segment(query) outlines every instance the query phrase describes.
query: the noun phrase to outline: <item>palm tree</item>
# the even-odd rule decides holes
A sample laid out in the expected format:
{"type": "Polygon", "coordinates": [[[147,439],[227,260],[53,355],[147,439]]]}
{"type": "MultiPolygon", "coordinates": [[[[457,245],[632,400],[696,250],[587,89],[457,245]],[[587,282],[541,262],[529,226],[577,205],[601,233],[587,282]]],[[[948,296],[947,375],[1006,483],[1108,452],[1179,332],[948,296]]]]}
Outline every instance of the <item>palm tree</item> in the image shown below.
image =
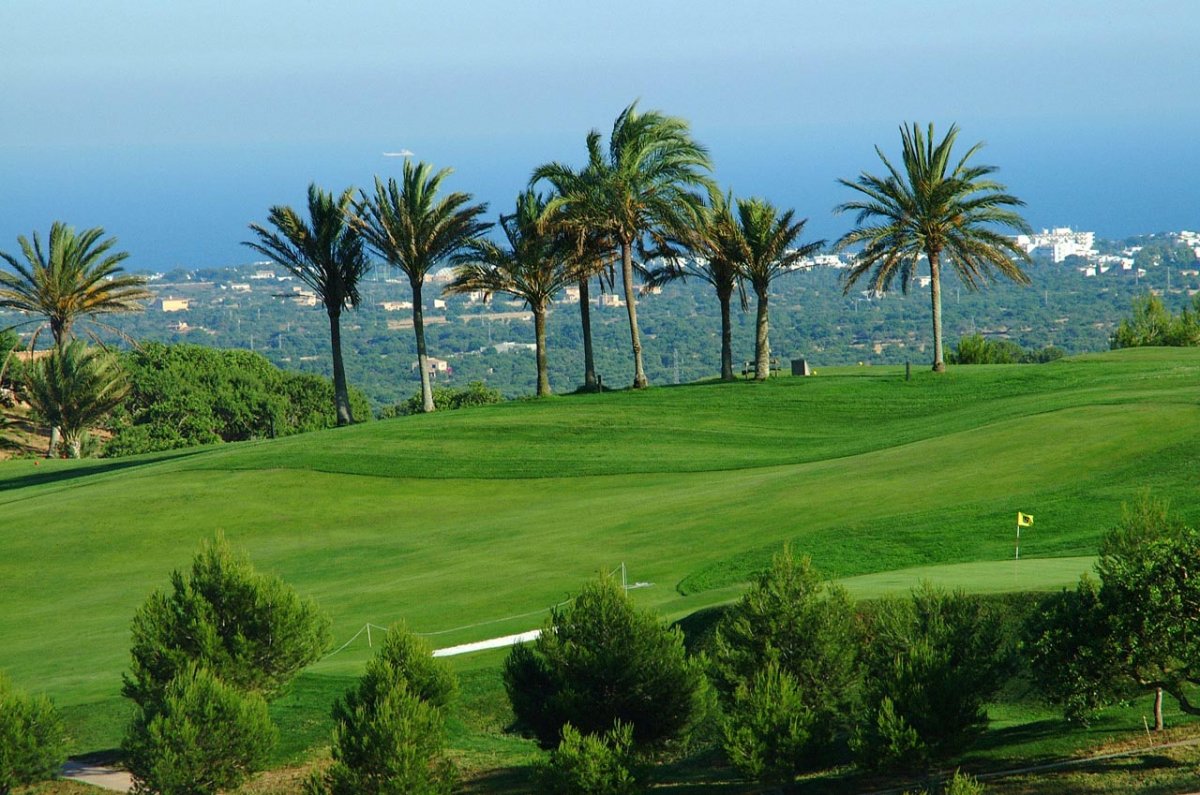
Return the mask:
{"type": "Polygon", "coordinates": [[[891,163],[877,146],[876,151],[889,173],[883,178],[863,172],[855,181],[839,180],[842,184],[863,194],[866,198],[837,206],[835,212],[856,212],[856,228],[836,241],[838,251],[857,244],[865,244],[845,278],[846,293],[866,272],[875,269],[869,284],[873,290],[887,291],[898,274],[906,294],[915,276],[919,259],[923,254],[929,265],[934,345],[933,371],[944,372],[940,279],[942,262],[947,259],[968,289],[976,289],[996,273],[1025,285],[1031,282],[1016,261],[1029,262],[1029,257],[1011,238],[996,231],[997,227],[1029,232],[1028,223],[1013,209],[1025,203],[1006,192],[1005,186],[989,178],[997,168],[968,162],[984,144],[976,143],[951,167],[951,152],[959,130],[955,124],[935,146],[933,124],[924,133],[916,123],[901,127],[903,172],[891,163]]]}
{"type": "Polygon", "coordinates": [[[351,217],[354,225],[367,244],[391,265],[403,271],[408,277],[413,297],[413,318],[424,412],[434,411],[423,322],[422,285],[427,274],[440,263],[447,261],[492,226],[478,218],[488,210],[486,203],[472,205],[470,193],[453,192],[438,200],[439,186],[452,169],[444,169],[433,174],[431,164],[405,161],[401,186],[392,178],[386,184],[376,177],[374,198],[361,191],[351,217]]]}
{"type": "Polygon", "coordinates": [[[56,221],[52,225],[45,248],[35,230],[31,241],[22,235],[18,238],[23,260],[0,251],[0,257],[14,272],[0,271],[0,306],[36,316],[49,326],[56,348],[60,348],[70,336],[74,324],[79,318],[114,313],[141,311],[144,307],[142,302],[153,296],[145,288],[146,278],[124,272],[120,265],[129,255],[125,252],[110,252],[117,241],[113,238],[101,240],[105,230],[98,227],[85,230],[77,235],[72,227],[56,221]]]}
{"type": "Polygon", "coordinates": [[[734,291],[738,293],[743,311],[748,307],[742,281],[741,256],[737,225],[732,213],[733,197],[714,194],[698,225],[685,233],[677,243],[688,256],[677,250],[662,251],[665,265],[647,271],[648,284],[656,286],[675,280],[700,279],[714,287],[720,304],[721,326],[721,349],[720,364],[721,380],[730,381],[734,379],[732,352],[731,304],[734,291]]]}
{"type": "Polygon", "coordinates": [[[354,188],[348,188],[335,200],[332,194],[322,190],[314,183],[308,188],[308,207],[311,226],[289,206],[271,206],[268,219],[275,232],[257,224],[249,225],[260,240],[244,244],[282,265],[312,289],[324,304],[329,319],[332,351],[336,420],[339,426],[353,423],[340,336],[340,315],[345,308],[358,306],[360,299],[358,284],[370,267],[364,252],[361,237],[355,232],[348,219],[353,200],[354,188]]]}
{"type": "MultiPolygon", "coordinates": [[[[583,390],[590,392],[601,388],[595,366],[590,317],[590,282],[599,275],[602,287],[607,273],[611,284],[611,266],[616,257],[616,244],[600,228],[590,214],[597,201],[580,199],[590,191],[597,191],[600,183],[595,173],[586,169],[577,172],[563,165],[555,165],[553,174],[546,177],[558,196],[572,195],[577,200],[570,202],[547,202],[554,207],[544,211],[540,225],[559,237],[571,261],[570,269],[577,277],[585,372],[583,390]]],[[[535,176],[530,185],[538,180],[535,176]]]]}
{"type": "MultiPolygon", "coordinates": [[[[29,401],[34,411],[46,424],[61,430],[62,441],[67,447],[72,458],[80,458],[83,434],[109,414],[127,395],[129,386],[124,373],[114,356],[98,348],[90,348],[80,340],[74,339],[55,349],[47,356],[31,364],[28,370],[26,385],[29,401]]],[[[52,457],[57,449],[53,437],[46,457],[52,457]]]]}
{"type": "Polygon", "coordinates": [[[781,213],[768,201],[756,198],[737,200],[736,222],[731,240],[731,256],[737,256],[743,277],[751,284],[757,298],[756,319],[755,376],[759,381],[769,378],[770,350],[768,331],[768,306],[770,284],[779,276],[790,272],[798,261],[813,254],[824,244],[823,240],[797,246],[796,241],[802,233],[807,219],[794,221],[794,211],[790,209],[781,213]]]}
{"type": "Polygon", "coordinates": [[[653,111],[638,113],[636,102],[625,108],[615,120],[606,153],[601,147],[601,134],[593,129],[587,137],[588,165],[579,173],[559,163],[548,163],[534,170],[532,182],[544,179],[559,188],[559,195],[549,202],[552,212],[564,208],[616,242],[620,250],[624,294],[628,314],[635,369],[633,388],[646,387],[636,307],[633,259],[634,246],[656,232],[679,229],[697,221],[704,201],[694,188],[713,189],[711,181],[703,172],[712,170],[707,150],[692,139],[687,121],[653,111]]]}
{"type": "Polygon", "coordinates": [[[576,277],[566,265],[566,253],[561,239],[552,234],[541,223],[547,199],[532,191],[527,191],[517,196],[516,212],[500,217],[500,224],[507,240],[507,248],[487,239],[475,239],[460,253],[453,258],[457,265],[455,277],[446,288],[447,293],[464,293],[478,291],[489,293],[505,293],[524,300],[533,311],[536,343],[537,397],[551,395],[546,360],[546,314],[553,296],[576,277]]]}

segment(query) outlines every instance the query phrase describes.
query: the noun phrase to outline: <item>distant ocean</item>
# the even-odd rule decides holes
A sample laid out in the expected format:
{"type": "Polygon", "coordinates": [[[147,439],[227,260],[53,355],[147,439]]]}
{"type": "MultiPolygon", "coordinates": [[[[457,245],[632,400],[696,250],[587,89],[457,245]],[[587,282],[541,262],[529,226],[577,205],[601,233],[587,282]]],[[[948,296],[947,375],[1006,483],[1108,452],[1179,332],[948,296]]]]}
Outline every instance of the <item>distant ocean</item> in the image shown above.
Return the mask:
{"type": "MultiPolygon", "coordinates": [[[[341,144],[222,146],[147,146],[124,148],[49,148],[33,146],[0,151],[0,251],[16,252],[16,235],[43,232],[58,218],[80,227],[102,225],[131,254],[130,267],[143,270],[221,266],[254,260],[254,253],[242,246],[250,222],[263,221],[271,203],[302,204],[310,180],[337,191],[351,184],[368,188],[374,176],[398,176],[403,160],[383,157],[387,142],[367,141],[341,144]]],[[[1026,217],[1034,227],[1065,226],[1093,230],[1104,238],[1200,227],[1200,153],[1183,130],[1174,133],[1108,134],[992,130],[979,161],[1000,165],[999,179],[1027,202],[1026,217]]],[[[762,195],[809,218],[808,238],[835,238],[847,229],[851,219],[832,215],[832,206],[851,197],[835,178],[853,178],[860,170],[881,170],[872,147],[878,142],[888,154],[899,148],[896,130],[827,131],[813,127],[790,136],[716,131],[705,140],[716,161],[718,181],[741,195],[762,195]]],[[[491,205],[491,215],[508,209],[534,166],[552,158],[579,165],[584,131],[578,137],[540,140],[497,140],[481,135],[412,143],[417,158],[456,168],[446,187],[470,192],[491,205]]],[[[984,136],[967,127],[959,140],[969,144],[984,136]]]]}

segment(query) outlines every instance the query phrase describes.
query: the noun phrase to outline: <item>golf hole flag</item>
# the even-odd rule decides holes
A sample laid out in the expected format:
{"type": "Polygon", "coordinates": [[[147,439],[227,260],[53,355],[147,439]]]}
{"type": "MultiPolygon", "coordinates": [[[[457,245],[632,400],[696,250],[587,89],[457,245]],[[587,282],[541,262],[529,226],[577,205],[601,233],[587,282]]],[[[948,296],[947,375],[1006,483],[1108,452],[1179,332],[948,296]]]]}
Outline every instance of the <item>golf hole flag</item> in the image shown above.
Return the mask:
{"type": "Polygon", "coordinates": [[[1017,517],[1016,538],[1014,559],[1019,561],[1020,531],[1022,527],[1029,527],[1033,526],[1034,516],[1018,511],[1017,517]]]}

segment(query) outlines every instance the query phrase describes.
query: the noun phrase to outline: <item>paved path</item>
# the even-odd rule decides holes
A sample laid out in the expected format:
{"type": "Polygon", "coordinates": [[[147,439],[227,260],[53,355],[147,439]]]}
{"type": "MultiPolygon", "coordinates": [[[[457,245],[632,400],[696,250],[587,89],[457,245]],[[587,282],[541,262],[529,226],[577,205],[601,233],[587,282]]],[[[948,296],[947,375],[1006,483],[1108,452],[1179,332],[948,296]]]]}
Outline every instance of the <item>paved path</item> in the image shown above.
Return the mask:
{"type": "Polygon", "coordinates": [[[461,645],[438,649],[433,652],[433,657],[445,657],[491,649],[507,648],[519,643],[525,643],[537,639],[541,633],[540,628],[530,631],[461,645]]]}
{"type": "Polygon", "coordinates": [[[132,788],[132,779],[127,771],[69,760],[64,766],[60,774],[64,778],[78,781],[108,790],[119,792],[129,792],[132,788]]]}

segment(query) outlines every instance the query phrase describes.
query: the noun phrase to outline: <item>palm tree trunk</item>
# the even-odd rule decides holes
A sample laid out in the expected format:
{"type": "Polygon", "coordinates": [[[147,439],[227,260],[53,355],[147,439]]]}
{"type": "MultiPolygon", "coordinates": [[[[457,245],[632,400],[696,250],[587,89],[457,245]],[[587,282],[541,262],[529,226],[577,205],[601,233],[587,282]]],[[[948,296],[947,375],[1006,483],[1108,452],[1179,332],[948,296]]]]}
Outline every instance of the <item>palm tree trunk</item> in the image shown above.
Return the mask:
{"type": "Polygon", "coordinates": [[[939,252],[931,251],[927,252],[931,276],[931,295],[934,348],[934,359],[932,368],[934,372],[944,372],[946,368],[943,357],[942,324],[940,274],[939,252]]]}
{"type": "Polygon", "coordinates": [[[643,368],[642,349],[637,318],[636,299],[633,287],[632,242],[622,241],[621,245],[622,259],[622,275],[625,298],[631,333],[631,341],[635,367],[635,373],[633,385],[633,389],[642,389],[649,385],[643,368]]]}
{"type": "Polygon", "coordinates": [[[720,304],[721,320],[721,381],[734,381],[732,353],[731,304],[731,292],[717,291],[720,304]]]}
{"type": "Polygon", "coordinates": [[[335,397],[336,425],[342,426],[354,423],[349,398],[344,366],[340,334],[340,310],[328,310],[330,327],[335,397]]]}
{"type": "Polygon", "coordinates": [[[584,389],[589,392],[597,390],[597,382],[594,359],[590,313],[589,279],[579,279],[579,299],[583,341],[585,374],[584,389]]]}
{"type": "Polygon", "coordinates": [[[420,278],[409,278],[413,297],[413,319],[417,350],[420,377],[423,412],[429,413],[435,410],[428,366],[428,358],[423,323],[422,282],[420,278]]]}
{"type": "Polygon", "coordinates": [[[46,458],[48,459],[55,458],[61,441],[61,435],[60,426],[54,424],[50,430],[50,434],[46,458]]]}
{"type": "Polygon", "coordinates": [[[535,333],[536,363],[537,371],[537,386],[536,393],[538,397],[544,397],[551,394],[551,390],[548,377],[546,350],[546,307],[544,301],[533,306],[535,333]]]}
{"type": "Polygon", "coordinates": [[[756,334],[755,357],[755,376],[757,380],[766,380],[769,376],[769,364],[770,350],[768,334],[768,296],[767,289],[756,290],[757,300],[756,334]]]}
{"type": "Polygon", "coordinates": [[[81,456],[82,438],[77,436],[67,441],[67,446],[69,453],[69,458],[79,460],[81,456]]]}
{"type": "Polygon", "coordinates": [[[1163,687],[1156,688],[1154,706],[1155,731],[1160,732],[1164,730],[1163,709],[1163,687]]]}

